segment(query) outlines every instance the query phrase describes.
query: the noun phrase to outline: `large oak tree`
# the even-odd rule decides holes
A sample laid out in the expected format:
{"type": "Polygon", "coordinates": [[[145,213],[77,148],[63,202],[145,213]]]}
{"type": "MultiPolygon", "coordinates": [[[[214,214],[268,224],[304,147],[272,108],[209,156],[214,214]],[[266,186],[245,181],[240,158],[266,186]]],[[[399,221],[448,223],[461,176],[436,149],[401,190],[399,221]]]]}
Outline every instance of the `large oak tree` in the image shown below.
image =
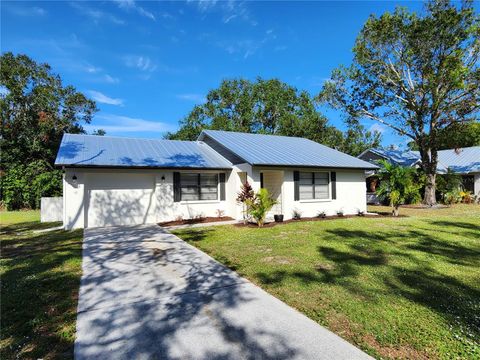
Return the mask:
{"type": "Polygon", "coordinates": [[[97,109],[95,103],[73,87],[62,83],[60,76],[52,72],[49,64],[40,64],[25,55],[17,55],[7,52],[0,57],[0,105],[1,127],[0,137],[1,155],[0,166],[3,173],[1,180],[2,200],[9,210],[24,207],[37,207],[40,196],[53,196],[61,194],[61,171],[54,169],[54,162],[62,136],[65,132],[74,133],[84,132],[82,124],[89,123],[97,109]]]}
{"type": "Polygon", "coordinates": [[[334,70],[331,80],[326,83],[318,97],[347,114],[347,122],[357,122],[362,118],[376,121],[413,140],[420,151],[422,167],[426,175],[424,202],[429,205],[435,204],[435,187],[438,149],[442,147],[440,134],[450,128],[454,129],[458,124],[477,121],[480,104],[480,20],[469,0],[460,4],[447,1],[429,1],[421,14],[409,12],[404,8],[397,8],[394,13],[386,13],[378,17],[372,15],[365,24],[357,38],[353,51],[354,57],[351,65],[334,70]]]}
{"type": "Polygon", "coordinates": [[[377,147],[380,143],[380,133],[367,131],[359,124],[353,125],[344,133],[328,123],[328,119],[318,111],[310,95],[305,91],[301,91],[277,79],[265,79],[259,78],[254,81],[239,78],[223,80],[218,88],[212,90],[207,94],[205,103],[194,107],[192,111],[180,122],[180,128],[177,132],[166,134],[168,139],[195,140],[203,129],[210,129],[304,137],[351,154],[356,155],[371,147],[377,147]]]}

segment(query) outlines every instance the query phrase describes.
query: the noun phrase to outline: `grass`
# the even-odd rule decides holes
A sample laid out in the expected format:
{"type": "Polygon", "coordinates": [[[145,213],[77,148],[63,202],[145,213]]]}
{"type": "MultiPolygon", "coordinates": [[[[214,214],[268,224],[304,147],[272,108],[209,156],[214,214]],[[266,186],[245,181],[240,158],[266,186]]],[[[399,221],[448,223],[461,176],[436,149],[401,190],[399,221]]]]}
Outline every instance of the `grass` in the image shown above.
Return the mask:
{"type": "MultiPolygon", "coordinates": [[[[177,230],[176,234],[238,272],[272,294],[377,358],[454,359],[480,358],[480,205],[459,205],[450,208],[429,210],[401,208],[400,213],[408,216],[400,218],[386,218],[360,217],[325,221],[297,222],[264,229],[229,226],[177,230]]],[[[369,211],[390,212],[389,208],[375,207],[369,211]]]]}
{"type": "Polygon", "coordinates": [[[72,358],[75,333],[77,299],[81,269],[81,243],[83,234],[81,230],[73,231],[56,230],[43,233],[35,233],[35,231],[59,225],[59,223],[39,223],[39,211],[20,211],[16,212],[0,212],[0,220],[2,227],[0,233],[0,243],[2,256],[0,261],[1,291],[1,319],[0,358],[5,359],[21,358],[36,359],[72,358]]]}

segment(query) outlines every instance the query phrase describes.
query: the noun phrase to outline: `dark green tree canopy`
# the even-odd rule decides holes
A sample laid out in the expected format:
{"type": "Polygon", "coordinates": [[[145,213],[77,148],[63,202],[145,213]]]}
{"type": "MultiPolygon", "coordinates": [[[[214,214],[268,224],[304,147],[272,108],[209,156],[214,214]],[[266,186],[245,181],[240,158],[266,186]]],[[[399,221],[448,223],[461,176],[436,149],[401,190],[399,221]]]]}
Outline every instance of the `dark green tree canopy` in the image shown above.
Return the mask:
{"type": "Polygon", "coordinates": [[[75,133],[83,132],[82,123],[89,123],[97,109],[95,103],[71,86],[64,86],[59,76],[52,72],[49,64],[39,64],[25,55],[15,55],[9,52],[2,54],[0,61],[0,86],[2,91],[0,97],[1,134],[0,143],[2,155],[0,165],[5,174],[2,178],[2,200],[9,208],[36,207],[40,196],[48,196],[61,194],[61,172],[53,167],[60,141],[64,132],[75,133]]]}
{"type": "Polygon", "coordinates": [[[195,140],[203,129],[210,129],[304,137],[355,155],[370,147],[378,147],[380,142],[380,132],[368,132],[361,126],[357,124],[351,127],[345,135],[338,129],[328,124],[326,117],[319,113],[310,95],[305,91],[301,91],[277,79],[271,79],[267,80],[259,78],[254,82],[244,79],[232,79],[222,81],[219,88],[209,91],[205,104],[195,106],[191,112],[180,123],[180,129],[175,133],[166,134],[168,139],[195,140]]]}
{"type": "Polygon", "coordinates": [[[53,73],[48,64],[38,64],[26,55],[14,55],[10,53],[4,53],[0,59],[0,85],[5,89],[0,98],[0,112],[2,120],[1,136],[2,154],[2,168],[18,161],[27,162],[42,159],[53,165],[60,140],[64,132],[76,133],[83,132],[82,123],[90,123],[93,115],[97,110],[94,101],[90,100],[70,86],[64,86],[59,76],[53,73]]]}
{"type": "Polygon", "coordinates": [[[393,129],[399,134],[411,138],[417,145],[421,155],[422,165],[427,176],[427,185],[425,191],[425,203],[435,204],[435,173],[438,160],[437,151],[441,146],[439,132],[459,124],[476,121],[480,107],[480,18],[474,11],[471,0],[460,4],[447,1],[429,1],[422,14],[410,13],[404,8],[397,8],[394,13],[386,13],[379,17],[371,15],[358,36],[353,50],[354,56],[351,66],[339,68],[333,72],[331,80],[325,84],[318,98],[343,111],[351,124],[362,118],[377,121],[393,129]]]}

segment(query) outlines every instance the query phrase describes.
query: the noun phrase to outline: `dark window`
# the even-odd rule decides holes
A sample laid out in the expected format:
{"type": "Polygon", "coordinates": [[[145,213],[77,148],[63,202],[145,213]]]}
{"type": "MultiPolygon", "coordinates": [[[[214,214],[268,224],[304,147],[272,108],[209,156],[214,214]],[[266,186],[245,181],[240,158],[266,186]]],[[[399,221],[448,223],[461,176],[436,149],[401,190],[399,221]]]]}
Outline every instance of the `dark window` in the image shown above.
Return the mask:
{"type": "Polygon", "coordinates": [[[208,200],[218,200],[218,174],[205,174],[185,173],[181,173],[180,177],[181,199],[183,201],[208,200]]]}
{"type": "Polygon", "coordinates": [[[469,191],[473,193],[474,191],[474,176],[472,175],[465,175],[463,176],[462,177],[462,184],[465,191],[469,191]]]}
{"type": "Polygon", "coordinates": [[[323,199],[329,199],[329,172],[299,172],[299,196],[300,200],[323,199]]]}

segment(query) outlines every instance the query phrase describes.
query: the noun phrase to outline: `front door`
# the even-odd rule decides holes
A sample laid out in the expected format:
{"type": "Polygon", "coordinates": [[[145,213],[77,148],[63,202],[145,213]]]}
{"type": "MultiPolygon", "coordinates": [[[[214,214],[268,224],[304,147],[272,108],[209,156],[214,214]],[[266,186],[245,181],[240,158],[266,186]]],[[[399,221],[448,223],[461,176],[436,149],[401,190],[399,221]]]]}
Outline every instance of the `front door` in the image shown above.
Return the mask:
{"type": "Polygon", "coordinates": [[[277,214],[282,214],[282,190],[281,192],[283,181],[283,171],[263,171],[263,186],[269,193],[272,198],[277,201],[277,203],[266,216],[273,218],[272,217],[277,214]]]}

